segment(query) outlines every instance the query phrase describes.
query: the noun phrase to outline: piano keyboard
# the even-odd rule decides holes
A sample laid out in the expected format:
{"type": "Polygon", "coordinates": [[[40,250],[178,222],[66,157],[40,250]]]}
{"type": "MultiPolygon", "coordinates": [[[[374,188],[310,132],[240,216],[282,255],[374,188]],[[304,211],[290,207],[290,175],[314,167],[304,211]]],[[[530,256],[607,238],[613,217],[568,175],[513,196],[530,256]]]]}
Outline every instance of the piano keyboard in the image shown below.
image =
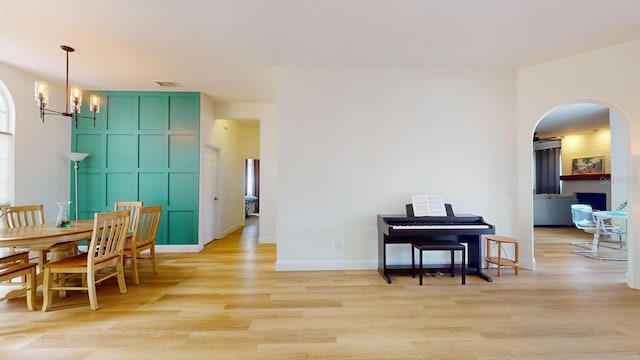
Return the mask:
{"type": "Polygon", "coordinates": [[[490,227],[487,225],[454,224],[448,225],[438,224],[436,225],[422,224],[419,225],[395,225],[389,226],[393,229],[410,229],[414,230],[427,229],[437,229],[435,230],[442,229],[486,229],[490,227]]]}

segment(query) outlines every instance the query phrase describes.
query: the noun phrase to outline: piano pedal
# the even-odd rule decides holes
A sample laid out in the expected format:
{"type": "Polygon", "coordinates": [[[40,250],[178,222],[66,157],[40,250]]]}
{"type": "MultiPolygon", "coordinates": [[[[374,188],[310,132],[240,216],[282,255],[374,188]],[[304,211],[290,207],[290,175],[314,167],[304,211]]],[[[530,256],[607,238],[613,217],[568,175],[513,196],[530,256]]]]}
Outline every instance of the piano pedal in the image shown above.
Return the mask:
{"type": "Polygon", "coordinates": [[[425,277],[426,276],[436,277],[438,275],[442,275],[439,271],[432,273],[428,271],[430,270],[425,270],[424,273],[425,277]]]}
{"type": "Polygon", "coordinates": [[[430,277],[444,276],[445,274],[443,272],[439,271],[437,271],[433,273],[429,272],[429,270],[425,270],[424,272],[424,276],[432,276],[430,277]]]}

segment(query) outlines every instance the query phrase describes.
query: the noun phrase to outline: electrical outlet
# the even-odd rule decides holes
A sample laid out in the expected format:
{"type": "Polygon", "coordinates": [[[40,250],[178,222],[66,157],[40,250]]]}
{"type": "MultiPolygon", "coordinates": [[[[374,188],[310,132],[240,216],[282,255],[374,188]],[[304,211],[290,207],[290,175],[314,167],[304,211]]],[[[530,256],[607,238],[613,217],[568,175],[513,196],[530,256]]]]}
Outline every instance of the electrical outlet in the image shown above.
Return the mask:
{"type": "Polygon", "coordinates": [[[333,251],[337,251],[340,250],[340,243],[339,241],[335,241],[332,243],[332,247],[333,251]]]}

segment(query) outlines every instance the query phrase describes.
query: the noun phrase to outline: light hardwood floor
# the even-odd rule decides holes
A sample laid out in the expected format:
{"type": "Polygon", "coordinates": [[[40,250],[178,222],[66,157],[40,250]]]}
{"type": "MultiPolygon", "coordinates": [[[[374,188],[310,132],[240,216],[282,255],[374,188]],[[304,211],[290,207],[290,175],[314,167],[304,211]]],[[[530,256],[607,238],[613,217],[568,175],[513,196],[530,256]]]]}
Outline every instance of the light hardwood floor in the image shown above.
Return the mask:
{"type": "Polygon", "coordinates": [[[152,275],[148,263],[141,264],[141,285],[128,284],[128,294],[120,296],[115,280],[104,283],[98,289],[99,311],[91,311],[86,294],[74,291],[65,299],[54,298],[52,311],[46,313],[28,311],[23,300],[0,303],[0,359],[403,359],[640,359],[640,291],[630,289],[624,282],[626,263],[597,261],[573,254],[569,242],[586,236],[577,230],[540,228],[536,230],[536,271],[522,270],[517,278],[509,268],[491,284],[471,275],[463,287],[457,278],[445,276],[427,277],[423,287],[410,277],[395,276],[390,286],[374,271],[274,272],[275,245],[256,243],[258,225],[249,225],[225,238],[211,243],[203,252],[195,254],[159,254],[160,274],[152,275]]]}

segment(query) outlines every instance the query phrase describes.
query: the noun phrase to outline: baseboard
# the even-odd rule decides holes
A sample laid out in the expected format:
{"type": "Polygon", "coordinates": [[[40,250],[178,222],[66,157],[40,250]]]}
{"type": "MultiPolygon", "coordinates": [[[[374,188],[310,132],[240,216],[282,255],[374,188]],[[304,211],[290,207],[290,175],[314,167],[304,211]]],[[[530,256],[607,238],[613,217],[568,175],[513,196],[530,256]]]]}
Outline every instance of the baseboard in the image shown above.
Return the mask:
{"type": "Polygon", "coordinates": [[[203,246],[199,245],[156,245],[156,252],[161,253],[194,253],[199,252],[203,250],[203,246]]]}
{"type": "Polygon", "coordinates": [[[260,243],[266,243],[264,244],[271,243],[276,243],[276,238],[274,237],[263,237],[259,236],[258,241],[260,243]]]}
{"type": "Polygon", "coordinates": [[[347,270],[377,270],[377,261],[367,261],[345,262],[333,262],[329,261],[325,262],[313,261],[276,261],[276,265],[275,267],[276,271],[316,271],[347,270]]]}
{"type": "MultiPolygon", "coordinates": [[[[203,246],[197,245],[188,245],[156,245],[155,248],[156,252],[161,253],[194,253],[199,252],[203,250],[203,246]]],[[[88,246],[84,245],[77,248],[83,252],[87,252],[88,246]]]]}
{"type": "Polygon", "coordinates": [[[243,227],[243,224],[237,224],[235,225],[230,227],[222,231],[220,235],[220,238],[224,238],[238,229],[243,227]]]}

